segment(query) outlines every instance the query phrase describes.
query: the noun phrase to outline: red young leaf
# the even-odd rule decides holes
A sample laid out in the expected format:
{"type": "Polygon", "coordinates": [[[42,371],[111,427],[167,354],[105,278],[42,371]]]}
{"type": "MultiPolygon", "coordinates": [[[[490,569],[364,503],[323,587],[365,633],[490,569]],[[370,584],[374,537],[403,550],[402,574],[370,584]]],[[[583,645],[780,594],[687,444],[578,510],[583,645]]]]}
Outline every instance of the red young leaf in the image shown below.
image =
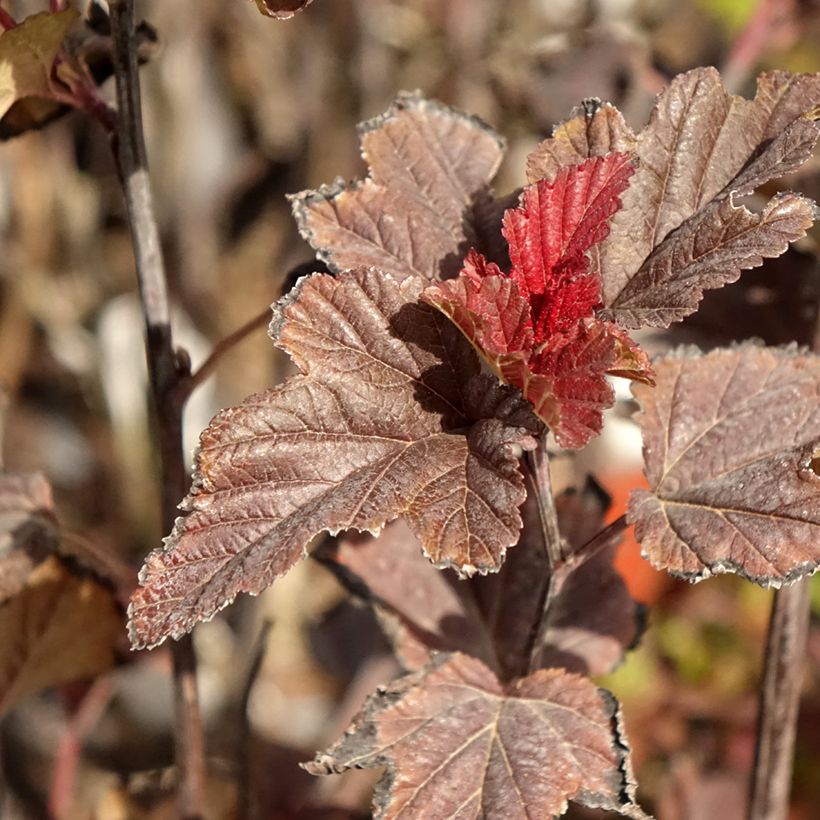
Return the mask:
{"type": "Polygon", "coordinates": [[[666,326],[694,312],[704,292],[736,280],[742,270],[762,264],[763,259],[781,254],[789,243],[803,236],[815,215],[812,202],[791,193],[770,201],[762,213],[754,213],[734,202],[734,195],[749,193],[770,180],[795,170],[808,158],[817,139],[818,129],[805,116],[820,104],[820,74],[799,76],[779,71],[761,75],[754,101],[727,94],[715,69],[699,68],[675,78],[659,97],[648,124],[635,140],[615,110],[605,106],[587,105],[540,146],[529,159],[530,180],[555,179],[563,162],[578,163],[605,150],[635,148],[639,162],[637,171],[598,253],[605,308],[598,316],[615,320],[625,327],[666,326]]]}
{"type": "Polygon", "coordinates": [[[452,324],[417,299],[424,283],[415,278],[400,284],[377,270],[310,276],[276,306],[271,331],[278,345],[288,352],[303,372],[276,388],[218,414],[201,437],[193,490],[182,506],[189,514],[179,519],[164,548],[149,555],[131,604],[131,636],[135,646],[151,645],[189,630],[197,620],[210,617],[240,592],[258,593],[302,557],[307,545],[319,532],[351,528],[377,532],[387,522],[403,514],[435,565],[451,566],[466,575],[499,569],[506,549],[517,542],[521,521],[518,509],[526,494],[518,465],[519,449],[532,447],[539,426],[524,402],[480,372],[477,357],[452,324]]]}
{"type": "Polygon", "coordinates": [[[360,125],[362,152],[371,170],[368,179],[349,185],[339,182],[290,197],[301,233],[333,271],[372,266],[392,275],[399,281],[415,274],[433,280],[455,274],[469,246],[482,248],[480,206],[486,206],[483,196],[500,163],[503,151],[503,140],[482,122],[415,94],[401,94],[387,113],[360,125]]]}
{"type": "Polygon", "coordinates": [[[646,471],[651,489],[634,491],[627,511],[646,556],[655,566],[695,581],[715,573],[735,572],[764,585],[776,586],[816,571],[820,562],[820,477],[816,468],[820,444],[820,357],[793,348],[768,348],[747,344],[702,355],[683,349],[656,363],[657,387],[634,389],[644,411],[639,416],[644,438],[646,471]]]}
{"type": "Polygon", "coordinates": [[[524,817],[541,820],[564,814],[569,800],[638,818],[645,817],[634,801],[634,786],[617,706],[610,694],[596,688],[588,679],[558,670],[542,670],[504,687],[484,664],[463,654],[439,655],[423,670],[398,679],[371,697],[344,737],[305,766],[312,774],[328,774],[354,768],[387,766],[388,771],[377,786],[373,807],[376,820],[399,818],[482,818],[497,820],[524,817]]]}
{"type": "Polygon", "coordinates": [[[451,318],[504,381],[520,388],[539,416],[551,428],[562,447],[581,447],[601,430],[602,410],[611,405],[615,396],[606,379],[607,372],[650,380],[651,369],[645,355],[613,325],[596,320],[593,315],[600,302],[600,281],[597,270],[591,270],[587,252],[607,235],[607,224],[634,169],[627,154],[609,154],[560,171],[553,183],[542,182],[523,190],[521,206],[506,212],[503,222],[512,266],[508,277],[474,250],[468,255],[460,277],[434,285],[423,296],[451,318]]]}
{"type": "Polygon", "coordinates": [[[608,221],[620,206],[620,196],[627,187],[635,169],[629,154],[611,153],[562,170],[551,183],[541,182],[524,189],[519,207],[505,213],[503,233],[509,244],[511,263],[510,277],[530,303],[535,344],[540,344],[550,339],[554,333],[572,330],[579,319],[590,317],[600,302],[600,280],[597,270],[591,270],[586,252],[605,238],[609,231],[608,221]]]}

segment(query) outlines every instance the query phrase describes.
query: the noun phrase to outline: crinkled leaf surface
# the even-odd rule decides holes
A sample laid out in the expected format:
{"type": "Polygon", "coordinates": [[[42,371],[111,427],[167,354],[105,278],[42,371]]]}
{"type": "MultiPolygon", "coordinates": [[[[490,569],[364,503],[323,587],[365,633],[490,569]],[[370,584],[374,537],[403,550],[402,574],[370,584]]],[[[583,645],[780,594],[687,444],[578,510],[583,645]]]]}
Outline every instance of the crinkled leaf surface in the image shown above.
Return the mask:
{"type": "Polygon", "coordinates": [[[2,472],[0,476],[0,603],[19,592],[33,568],[48,555],[56,550],[59,542],[59,535],[50,485],[42,474],[18,474],[2,472]]]}
{"type": "Polygon", "coordinates": [[[384,820],[395,818],[485,818],[489,820],[543,819],[564,813],[569,800],[637,817],[644,816],[634,801],[634,789],[616,705],[612,697],[586,679],[560,670],[543,670],[504,686],[482,662],[461,654],[438,656],[422,671],[400,678],[370,698],[347,735],[305,767],[314,774],[327,774],[353,768],[387,766],[388,771],[378,785],[374,799],[374,817],[384,820]]]}
{"type": "Polygon", "coordinates": [[[685,348],[656,363],[657,386],[653,391],[640,386],[634,389],[643,411],[639,417],[644,439],[645,468],[651,489],[634,491],[627,513],[646,555],[655,566],[694,580],[722,572],[734,572],[765,585],[779,585],[815,571],[820,560],[820,481],[816,461],[820,448],[820,357],[791,348],[769,348],[748,344],[703,355],[685,348]]]}
{"type": "Polygon", "coordinates": [[[255,0],[257,6],[262,14],[277,19],[288,19],[294,16],[298,12],[307,7],[314,0],[255,0]]]}
{"type": "MultiPolygon", "coordinates": [[[[499,573],[460,581],[452,573],[436,571],[422,556],[420,546],[404,522],[393,522],[376,538],[365,536],[345,538],[323,552],[327,563],[354,592],[373,603],[398,656],[406,669],[418,669],[430,660],[431,651],[460,651],[481,660],[506,681],[529,669],[532,631],[540,620],[543,596],[551,579],[535,504],[529,498],[522,509],[524,524],[521,541],[508,554],[499,573]]],[[[542,667],[558,667],[595,676],[608,673],[621,662],[625,649],[635,643],[642,625],[642,612],[632,599],[613,565],[611,549],[570,573],[550,606],[544,646],[535,663],[542,667]]],[[[601,530],[608,499],[590,484],[582,492],[562,494],[557,500],[559,524],[572,549],[578,549],[601,530]]]]}
{"type": "Polygon", "coordinates": [[[402,94],[387,113],[360,126],[362,153],[371,170],[368,179],[348,185],[342,182],[292,196],[293,209],[303,236],[334,271],[373,265],[401,280],[416,274],[432,280],[456,274],[469,247],[483,248],[480,229],[486,207],[486,188],[501,162],[504,141],[482,122],[415,94],[402,94]]]}
{"type": "Polygon", "coordinates": [[[123,629],[122,616],[110,591],[92,579],[79,577],[71,573],[56,556],[51,556],[31,572],[23,589],[0,608],[0,710],[5,711],[22,698],[44,688],[99,674],[113,664],[113,646],[123,629]]]}
{"type": "MultiPolygon", "coordinates": [[[[658,99],[649,122],[637,137],[638,169],[598,253],[605,309],[598,314],[628,327],[665,326],[695,311],[704,291],[736,280],[742,270],[760,265],[764,258],[781,255],[788,243],[802,237],[815,216],[812,202],[790,193],[771,200],[761,213],[754,213],[733,199],[798,168],[810,155],[817,138],[817,127],[804,116],[820,103],[820,74],[806,75],[772,72],[761,76],[754,101],[727,94],[715,69],[701,68],[676,77],[658,99]]],[[[610,145],[630,145],[631,137],[623,122],[610,107],[587,105],[536,150],[529,161],[530,179],[555,177],[559,161],[579,162],[610,145]]]]}
{"type": "MultiPolygon", "coordinates": [[[[600,305],[600,278],[597,270],[592,270],[587,252],[606,237],[610,219],[634,170],[628,154],[610,153],[561,170],[552,182],[543,181],[524,189],[519,207],[507,211],[503,219],[503,233],[508,243],[511,263],[509,277],[475,250],[471,251],[458,278],[431,286],[424,297],[451,318],[504,381],[520,388],[541,419],[549,425],[562,447],[581,447],[601,430],[602,411],[613,403],[613,393],[605,375],[613,368],[621,372],[621,353],[635,346],[612,325],[595,319],[594,312],[600,305]]],[[[630,362],[642,361],[646,370],[635,375],[649,379],[647,360],[636,353],[630,362]]]]}
{"type": "Polygon", "coordinates": [[[386,522],[403,515],[435,565],[453,567],[463,574],[498,570],[506,549],[517,542],[521,521],[518,508],[526,496],[517,460],[521,447],[532,447],[539,426],[524,401],[480,372],[477,357],[452,324],[431,307],[417,301],[423,282],[409,279],[402,284],[374,269],[309,277],[277,306],[271,331],[279,346],[289,353],[303,374],[216,416],[201,437],[193,489],[166,547],[149,555],[131,606],[131,634],[134,645],[154,645],[169,635],[178,636],[231,601],[238,592],[258,593],[301,558],[309,541],[320,532],[347,529],[378,531],[386,522]]]}
{"type": "Polygon", "coordinates": [[[49,98],[52,94],[52,69],[62,42],[71,26],[79,15],[75,8],[56,13],[41,13],[30,16],[17,26],[0,33],[0,118],[4,117],[14,104],[29,98],[49,98]]]}

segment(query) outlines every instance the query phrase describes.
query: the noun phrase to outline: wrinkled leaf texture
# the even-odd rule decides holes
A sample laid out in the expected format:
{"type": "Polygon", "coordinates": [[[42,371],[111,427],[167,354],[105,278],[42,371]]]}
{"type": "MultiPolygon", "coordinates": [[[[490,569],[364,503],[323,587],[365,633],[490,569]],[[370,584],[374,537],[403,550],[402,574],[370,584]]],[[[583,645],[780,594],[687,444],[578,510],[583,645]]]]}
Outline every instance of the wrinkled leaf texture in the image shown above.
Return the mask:
{"type": "Polygon", "coordinates": [[[816,460],[820,450],[820,357],[793,347],[772,349],[748,343],[703,355],[683,348],[656,363],[657,386],[654,391],[638,385],[634,392],[642,407],[640,420],[649,490],[634,490],[627,513],[646,556],[655,566],[695,581],[716,573],[734,572],[765,586],[777,586],[816,571],[820,557],[820,482],[816,460]]]}
{"type": "Polygon", "coordinates": [[[481,121],[414,94],[401,94],[388,112],[359,126],[362,154],[371,172],[366,180],[347,184],[341,181],[290,197],[301,233],[317,252],[333,271],[373,266],[401,281],[410,275],[434,279],[456,275],[470,246],[483,250],[486,240],[482,227],[489,183],[501,163],[504,141],[481,121]]]}
{"type": "Polygon", "coordinates": [[[647,126],[635,137],[614,107],[589,100],[528,158],[529,181],[553,180],[564,166],[616,150],[631,150],[637,154],[638,168],[595,258],[602,277],[604,309],[598,315],[632,329],[644,326],[665,327],[695,311],[704,291],[735,281],[743,270],[762,264],[763,259],[780,255],[790,243],[803,236],[816,214],[812,201],[792,193],[777,194],[756,214],[735,200],[796,169],[810,156],[818,135],[817,126],[806,117],[820,105],[820,74],[793,75],[779,70],[761,75],[754,100],[728,95],[715,68],[700,68],[676,77],[658,98],[647,126]]]}
{"type": "Polygon", "coordinates": [[[310,540],[324,530],[335,532],[348,528],[378,532],[384,524],[402,514],[436,566],[449,566],[466,575],[499,569],[507,548],[517,543],[521,520],[518,509],[526,496],[517,454],[534,445],[539,426],[521,397],[482,373],[473,350],[447,319],[417,299],[424,283],[412,278],[401,284],[373,269],[307,277],[275,310],[271,335],[303,371],[277,388],[252,397],[238,407],[220,412],[201,436],[194,486],[164,550],[156,550],[148,557],[130,607],[132,643],[136,646],[152,645],[190,629],[197,620],[210,617],[240,592],[258,593],[301,558],[310,540]]]}
{"type": "Polygon", "coordinates": [[[625,375],[651,381],[651,370],[645,355],[614,325],[594,318],[595,309],[600,307],[601,282],[598,270],[591,267],[588,252],[607,236],[609,219],[620,206],[620,198],[635,170],[629,154],[609,153],[560,170],[553,181],[541,181],[524,189],[519,207],[505,211],[502,232],[508,243],[511,266],[508,276],[476,251],[471,251],[458,278],[430,286],[424,297],[451,318],[504,381],[519,388],[563,447],[580,448],[601,431],[602,411],[615,401],[606,373],[625,375]]]}
{"type": "Polygon", "coordinates": [[[541,670],[504,686],[482,662],[458,653],[437,655],[425,669],[396,680],[372,696],[343,738],[305,767],[313,774],[328,774],[354,768],[386,766],[388,771],[378,784],[374,798],[374,817],[383,820],[398,818],[468,818],[545,820],[565,812],[569,800],[635,817],[645,816],[634,802],[634,786],[617,707],[611,696],[584,678],[558,669],[541,670]]]}

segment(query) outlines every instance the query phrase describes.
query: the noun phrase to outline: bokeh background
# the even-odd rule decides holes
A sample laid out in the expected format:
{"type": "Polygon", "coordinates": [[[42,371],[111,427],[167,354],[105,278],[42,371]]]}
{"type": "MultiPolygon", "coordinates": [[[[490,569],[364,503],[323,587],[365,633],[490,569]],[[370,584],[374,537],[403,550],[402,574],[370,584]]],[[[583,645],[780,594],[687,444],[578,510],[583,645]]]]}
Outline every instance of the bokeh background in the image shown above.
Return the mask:
{"type": "MultiPolygon", "coordinates": [[[[175,333],[196,364],[224,337],[278,299],[288,271],[311,256],[291,217],[285,194],[364,174],[354,125],[385,110],[399,89],[415,89],[480,116],[506,136],[510,147],[496,187],[503,192],[523,183],[525,155],[586,96],[613,101],[636,129],[644,123],[655,95],[673,75],[699,65],[718,65],[732,91],[752,95],[758,70],[820,71],[820,3],[814,0],[318,0],[290,21],[263,18],[250,0],[144,0],[137,9],[159,34],[142,74],[149,159],[173,297],[175,333]]],[[[130,240],[108,141],[98,124],[78,113],[0,145],[0,375],[7,394],[2,451],[6,470],[42,471],[52,484],[66,544],[83,542],[133,565],[160,542],[157,477],[130,240]]],[[[235,816],[237,796],[250,782],[264,818],[290,818],[311,805],[337,808],[318,817],[366,816],[373,771],[315,780],[296,767],[341,732],[368,692],[399,671],[370,613],[352,602],[326,570],[308,560],[258,599],[243,599],[196,633],[202,699],[212,761],[209,807],[215,819],[235,816]]],[[[690,587],[651,570],[628,537],[618,559],[634,595],[649,606],[649,627],[640,647],[606,683],[622,700],[643,804],[664,820],[740,819],[753,755],[756,695],[771,594],[728,576],[690,587]]],[[[123,648],[116,668],[95,681],[83,681],[23,699],[1,719],[0,817],[47,817],[49,800],[63,818],[107,820],[174,817],[168,652],[130,654],[123,648]],[[77,765],[65,787],[66,759],[77,765]]],[[[816,232],[785,256],[707,299],[701,313],[674,331],[643,338],[652,351],[686,340],[708,346],[754,335],[773,343],[810,340],[820,295],[816,232]]],[[[289,369],[260,328],[225,356],[213,378],[196,393],[185,418],[188,448],[214,412],[282,379],[289,369]]],[[[793,819],[820,818],[820,588],[817,584],[797,747],[793,819]]],[[[613,497],[612,518],[622,514],[629,489],[641,483],[639,439],[626,390],[601,440],[586,450],[572,469],[593,471],[613,497]]],[[[816,156],[787,186],[820,198],[820,162],[816,156]]],[[[2,1],[17,19],[48,6],[45,0],[2,1]]]]}

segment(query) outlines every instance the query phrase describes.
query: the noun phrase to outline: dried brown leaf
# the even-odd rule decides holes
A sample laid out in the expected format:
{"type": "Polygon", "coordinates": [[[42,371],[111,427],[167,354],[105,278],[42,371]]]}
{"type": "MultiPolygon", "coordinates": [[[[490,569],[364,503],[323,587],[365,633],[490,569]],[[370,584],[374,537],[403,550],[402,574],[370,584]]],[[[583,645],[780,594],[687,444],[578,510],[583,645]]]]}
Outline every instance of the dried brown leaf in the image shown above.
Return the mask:
{"type": "Polygon", "coordinates": [[[627,511],[645,554],[655,566],[695,581],[714,573],[735,572],[764,585],[778,585],[816,571],[820,555],[820,481],[813,465],[820,446],[820,357],[791,348],[767,348],[748,344],[700,356],[690,350],[680,350],[657,363],[657,389],[635,386],[634,391],[644,410],[639,417],[643,433],[646,473],[651,489],[634,491],[627,511]]]}
{"type": "Polygon", "coordinates": [[[394,818],[467,818],[543,820],[564,813],[570,800],[636,817],[644,816],[634,801],[634,788],[616,704],[610,694],[596,688],[589,680],[558,670],[542,670],[505,687],[483,663],[466,655],[438,655],[425,670],[400,678],[371,697],[345,737],[305,767],[313,774],[328,774],[354,768],[387,766],[388,772],[378,784],[374,800],[374,817],[383,820],[394,818]]]}
{"type": "Polygon", "coordinates": [[[56,556],[51,556],[32,571],[24,588],[0,609],[0,710],[5,711],[24,697],[44,688],[99,674],[113,664],[113,646],[123,629],[122,617],[110,591],[90,578],[81,578],[71,573],[56,556]]]}
{"type": "Polygon", "coordinates": [[[294,213],[304,238],[316,249],[318,256],[335,271],[373,265],[400,280],[416,274],[432,280],[456,274],[469,247],[484,248],[478,224],[484,220],[486,188],[501,162],[504,141],[482,122],[415,94],[401,94],[387,113],[360,125],[362,152],[371,170],[368,179],[348,185],[341,182],[291,196],[294,213]],[[472,211],[481,204],[481,215],[472,211]]]}
{"type": "Polygon", "coordinates": [[[200,439],[194,487],[165,549],[155,551],[147,558],[131,607],[131,632],[134,645],[154,645],[170,635],[178,636],[231,601],[238,592],[258,593],[300,559],[315,534],[349,528],[376,532],[402,514],[437,566],[451,566],[465,574],[498,570],[506,549],[516,543],[521,523],[518,508],[526,495],[517,462],[521,447],[531,447],[539,427],[524,401],[480,372],[477,357],[456,328],[436,310],[416,300],[425,283],[416,279],[400,284],[377,270],[363,270],[332,276],[314,274],[277,306],[271,331],[279,346],[290,354],[304,374],[217,415],[200,439]]]}
{"type": "Polygon", "coordinates": [[[75,9],[67,9],[57,13],[41,13],[30,16],[17,26],[0,33],[0,119],[4,118],[15,105],[23,103],[38,106],[54,107],[48,100],[54,96],[54,85],[52,77],[52,69],[63,40],[79,14],[75,9]]]}
{"type": "Polygon", "coordinates": [[[0,604],[20,591],[33,568],[49,554],[56,550],[59,542],[59,536],[50,485],[42,474],[16,474],[4,472],[0,474],[0,604]]]}

